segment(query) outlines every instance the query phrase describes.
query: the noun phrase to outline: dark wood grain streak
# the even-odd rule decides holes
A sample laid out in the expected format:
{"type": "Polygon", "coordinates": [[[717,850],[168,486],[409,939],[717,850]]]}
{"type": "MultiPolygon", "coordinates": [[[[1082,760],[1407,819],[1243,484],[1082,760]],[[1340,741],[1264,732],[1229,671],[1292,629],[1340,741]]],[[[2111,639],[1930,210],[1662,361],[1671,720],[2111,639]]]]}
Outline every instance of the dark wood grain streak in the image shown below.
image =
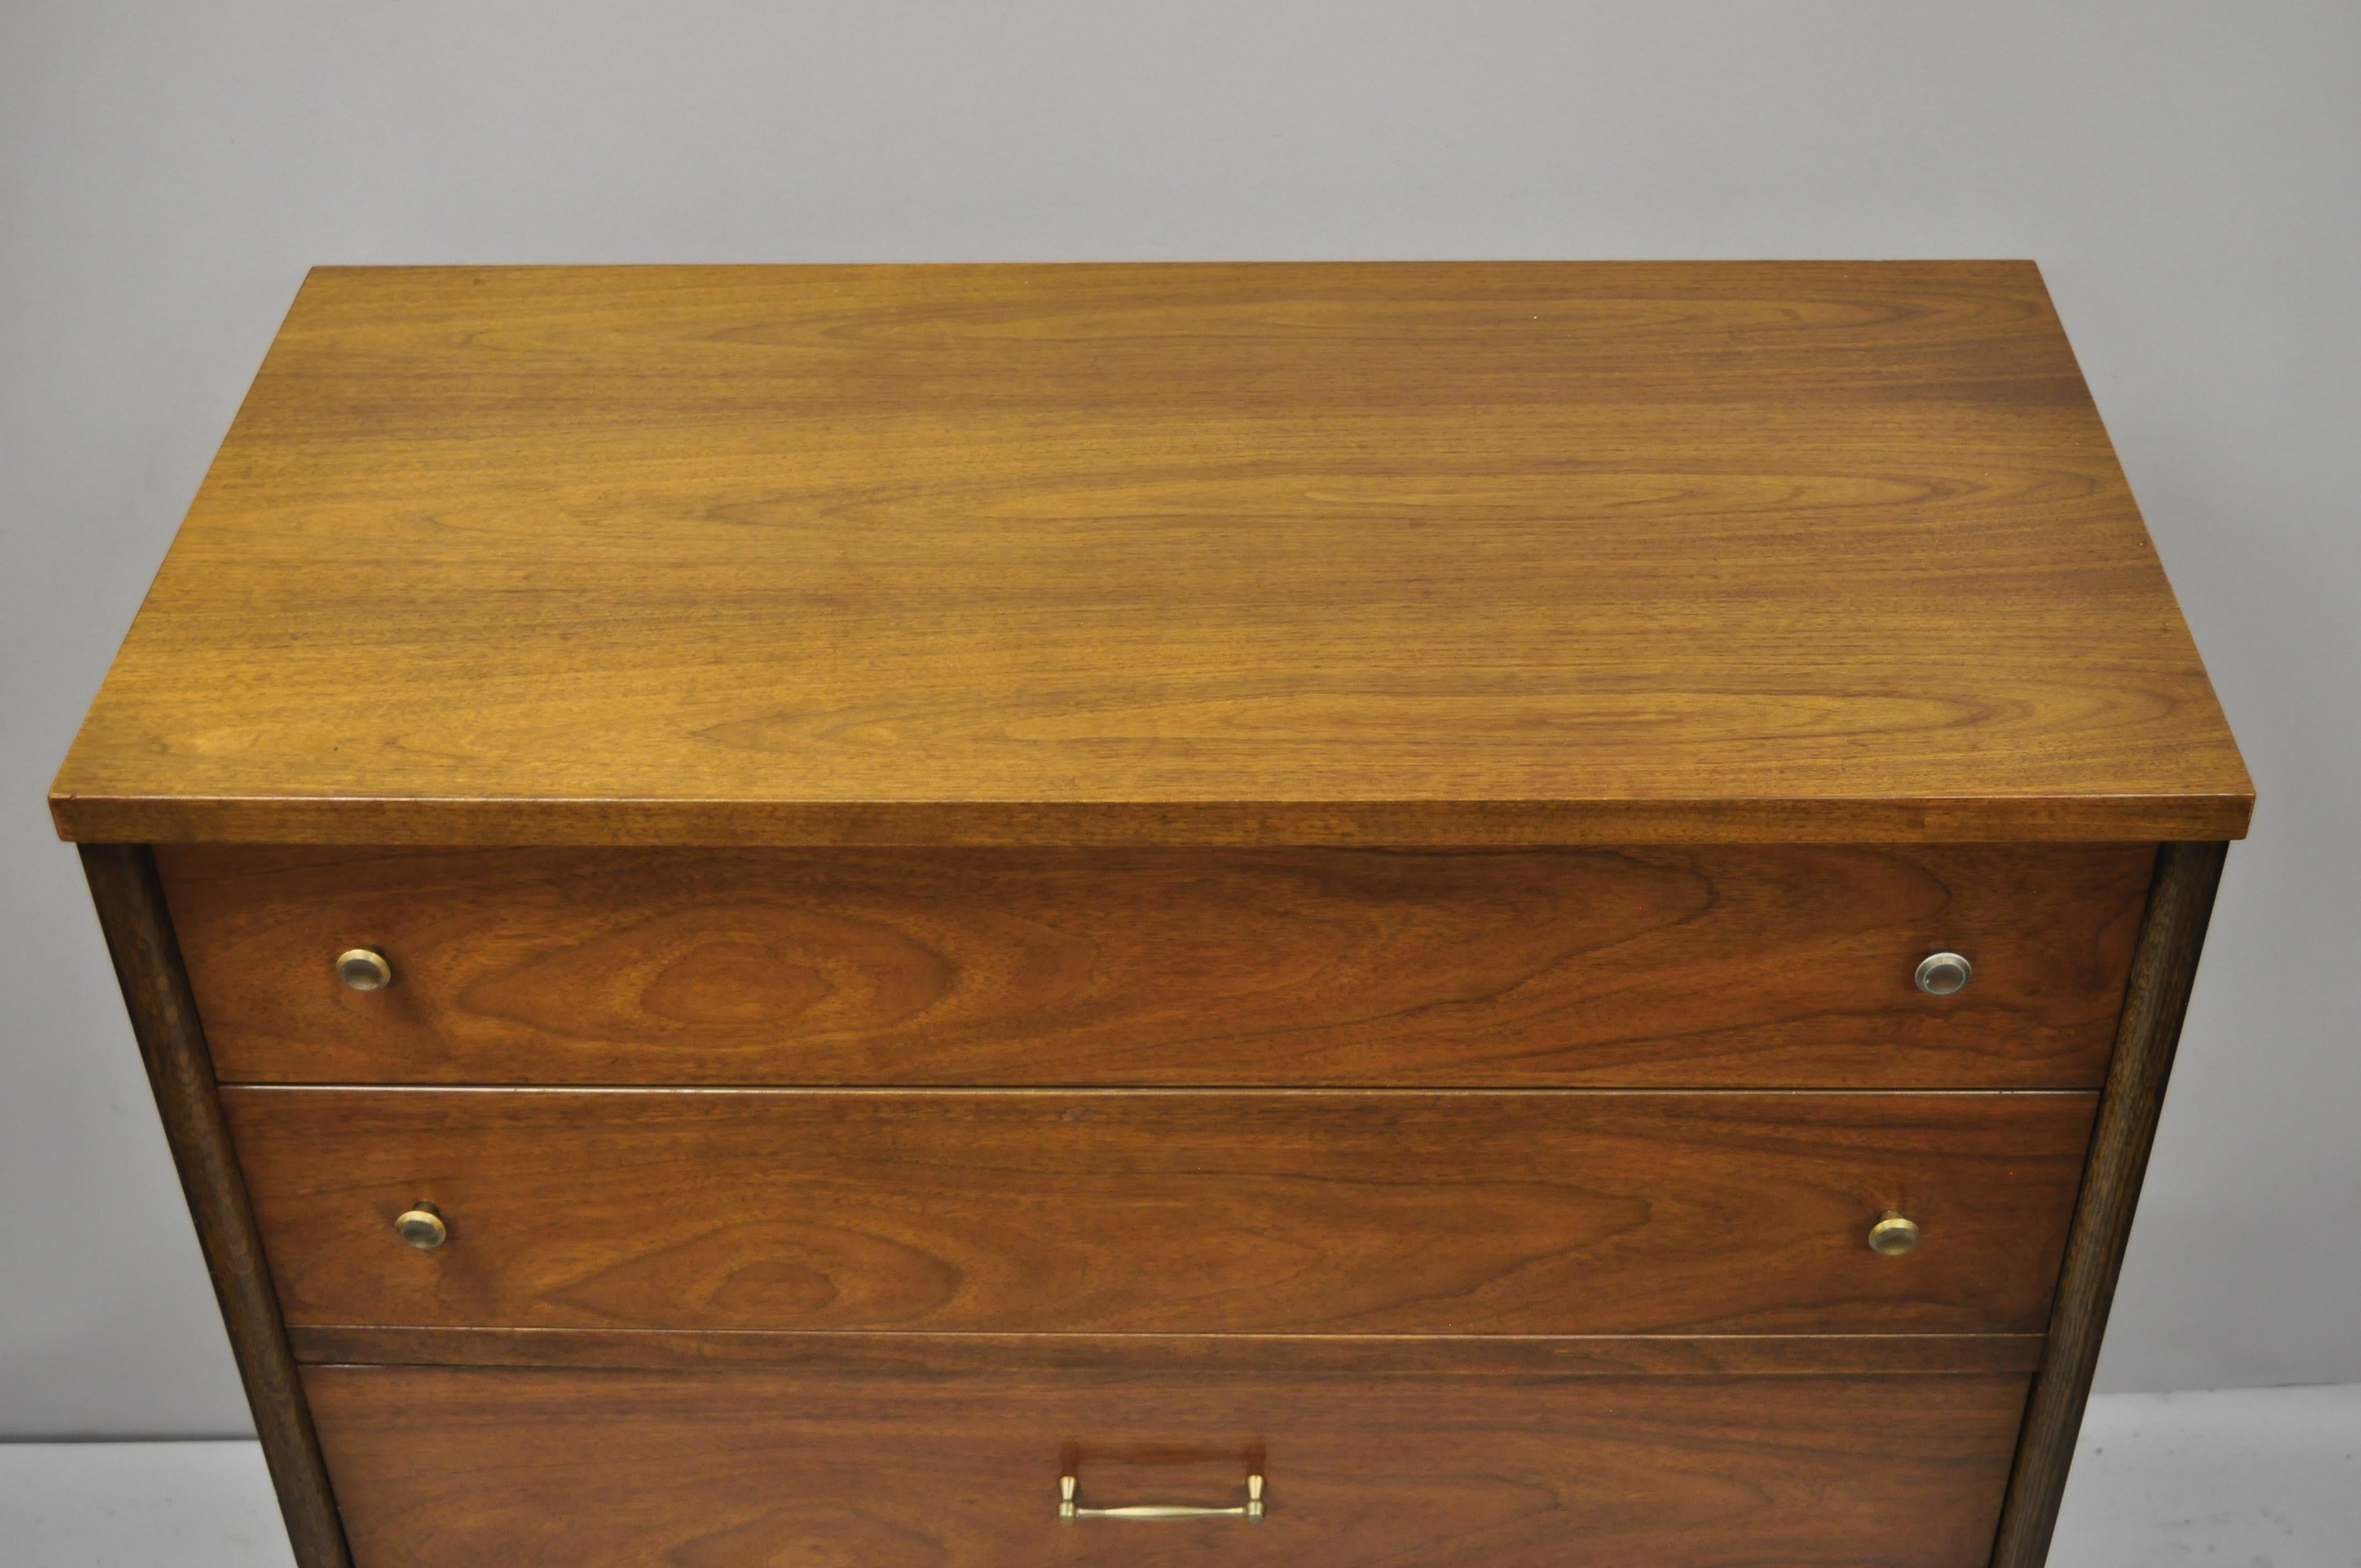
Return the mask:
{"type": "Polygon", "coordinates": [[[245,1185],[226,1132],[202,1029],[151,852],[143,845],[84,845],[79,853],[225,1322],[299,1568],[350,1568],[351,1562],[304,1392],[286,1338],[278,1300],[245,1185]]]}
{"type": "Polygon", "coordinates": [[[229,1087],[222,1092],[291,1321],[415,1326],[1189,1332],[2026,1332],[2044,1324],[2095,1097],[2085,1093],[1708,1093],[1604,1091],[397,1090],[229,1087]],[[395,1215],[423,1199],[442,1208],[452,1240],[434,1253],[412,1252],[390,1233],[395,1215]],[[1916,1218],[1927,1240],[1907,1257],[1881,1257],[1865,1246],[1866,1229],[1889,1207],[1916,1218]]]}
{"type": "Polygon", "coordinates": [[[1775,1563],[1786,1568],[1980,1568],[1990,1541],[2025,1386],[2023,1374],[1787,1377],[1395,1376],[1379,1379],[1248,1365],[1229,1372],[1134,1370],[879,1374],[752,1370],[654,1372],[315,1366],[305,1371],[366,1568],[722,1568],[760,1563],[814,1568],[1364,1568],[1378,1563],[1454,1568],[1576,1563],[1691,1568],[1775,1563]],[[1059,1474],[1071,1461],[1094,1501],[1235,1503],[1250,1455],[1268,1475],[1268,1519],[1060,1525],[1054,1517],[1059,1474]]]}
{"type": "Polygon", "coordinates": [[[2103,1074],[2154,857],[2153,846],[1904,846],[1435,852],[1336,850],[405,850],[185,846],[159,852],[217,1068],[225,1081],[607,1084],[1594,1086],[2096,1089],[2103,1074]],[[331,972],[335,953],[366,942],[388,952],[398,981],[378,992],[350,992],[331,972]],[[1977,976],[1960,994],[1932,998],[1913,984],[1915,964],[1938,948],[1967,953],[1977,976]]]}
{"type": "Polygon", "coordinates": [[[1149,1373],[1276,1370],[1387,1377],[1405,1376],[1915,1376],[2034,1371],[2045,1340],[2038,1334],[1659,1335],[1655,1336],[880,1333],[401,1328],[381,1326],[295,1325],[289,1332],[299,1361],[322,1364],[662,1370],[808,1368],[829,1372],[1121,1371],[1149,1373]]]}
{"type": "Polygon", "coordinates": [[[2035,1381],[1993,1563],[1994,1568],[2038,1568],[2045,1563],[2072,1458],[2227,850],[2222,842],[2173,842],[2160,847],[2153,887],[2061,1272],[2044,1363],[2035,1381]]]}

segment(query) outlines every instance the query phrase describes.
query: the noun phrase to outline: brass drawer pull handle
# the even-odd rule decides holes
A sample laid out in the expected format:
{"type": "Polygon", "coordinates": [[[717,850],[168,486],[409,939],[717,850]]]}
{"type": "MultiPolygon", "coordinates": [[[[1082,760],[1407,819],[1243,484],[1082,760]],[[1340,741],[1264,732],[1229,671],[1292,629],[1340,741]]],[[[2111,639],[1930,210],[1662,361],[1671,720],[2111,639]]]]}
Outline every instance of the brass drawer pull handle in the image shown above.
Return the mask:
{"type": "Polygon", "coordinates": [[[1070,1523],[1082,1519],[1103,1519],[1150,1520],[1235,1516],[1257,1523],[1264,1517],[1263,1476],[1256,1473],[1246,1477],[1247,1498],[1242,1505],[1231,1507],[1145,1504],[1106,1508],[1085,1507],[1077,1502],[1078,1478],[1071,1472],[1060,1478],[1060,1520],[1070,1523]]]}

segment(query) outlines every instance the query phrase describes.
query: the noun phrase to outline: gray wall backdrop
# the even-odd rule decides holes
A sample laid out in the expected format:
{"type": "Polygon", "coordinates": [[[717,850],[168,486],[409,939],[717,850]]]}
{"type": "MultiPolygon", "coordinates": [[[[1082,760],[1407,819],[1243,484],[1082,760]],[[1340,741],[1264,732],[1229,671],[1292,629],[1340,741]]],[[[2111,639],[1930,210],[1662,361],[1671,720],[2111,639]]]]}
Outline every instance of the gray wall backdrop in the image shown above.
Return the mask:
{"type": "Polygon", "coordinates": [[[42,799],[50,774],[303,271],[311,263],[1054,258],[2034,257],[2042,264],[2261,788],[2257,832],[2233,856],[2100,1378],[2111,1389],[2361,1380],[2354,890],[2361,887],[2360,595],[2361,6],[2290,4],[1429,3],[1287,0],[552,4],[211,0],[211,4],[0,3],[0,1434],[203,1434],[246,1430],[231,1363],[71,850],[53,842],[42,799]]]}

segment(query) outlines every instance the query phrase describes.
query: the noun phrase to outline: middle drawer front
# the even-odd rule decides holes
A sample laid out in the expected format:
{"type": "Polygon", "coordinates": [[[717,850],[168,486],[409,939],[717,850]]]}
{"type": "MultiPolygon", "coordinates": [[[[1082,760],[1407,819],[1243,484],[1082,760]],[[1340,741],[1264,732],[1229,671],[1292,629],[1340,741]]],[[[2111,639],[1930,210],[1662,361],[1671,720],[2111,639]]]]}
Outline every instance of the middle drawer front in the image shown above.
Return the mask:
{"type": "Polygon", "coordinates": [[[1007,1091],[416,1090],[230,1087],[222,1096],[291,1324],[842,1331],[1618,1334],[1675,1332],[2037,1332],[2044,1327],[2096,1099],[2088,1093],[1429,1091],[1007,1091]],[[441,1210],[449,1239],[431,1252],[402,1245],[393,1222],[420,1202],[441,1210]],[[1889,1209],[1922,1227],[1915,1252],[1881,1256],[1865,1238],[1889,1209]]]}

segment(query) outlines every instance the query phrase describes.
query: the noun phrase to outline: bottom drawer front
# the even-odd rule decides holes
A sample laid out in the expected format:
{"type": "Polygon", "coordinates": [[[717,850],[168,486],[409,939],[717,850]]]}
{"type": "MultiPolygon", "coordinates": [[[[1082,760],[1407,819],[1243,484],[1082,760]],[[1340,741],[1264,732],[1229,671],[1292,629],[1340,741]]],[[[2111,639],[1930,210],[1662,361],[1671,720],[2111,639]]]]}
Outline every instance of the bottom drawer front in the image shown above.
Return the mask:
{"type": "Polygon", "coordinates": [[[303,1374],[357,1568],[796,1564],[797,1568],[1011,1568],[1033,1564],[1444,1565],[1764,1563],[1968,1568],[1987,1559],[2026,1386],[2022,1373],[1673,1376],[1271,1373],[675,1371],[326,1365],[303,1374]],[[1264,1475],[1265,1517],[1060,1519],[1060,1476],[1072,1474],[1082,1506],[1240,1507],[1250,1472],[1264,1475]]]}

